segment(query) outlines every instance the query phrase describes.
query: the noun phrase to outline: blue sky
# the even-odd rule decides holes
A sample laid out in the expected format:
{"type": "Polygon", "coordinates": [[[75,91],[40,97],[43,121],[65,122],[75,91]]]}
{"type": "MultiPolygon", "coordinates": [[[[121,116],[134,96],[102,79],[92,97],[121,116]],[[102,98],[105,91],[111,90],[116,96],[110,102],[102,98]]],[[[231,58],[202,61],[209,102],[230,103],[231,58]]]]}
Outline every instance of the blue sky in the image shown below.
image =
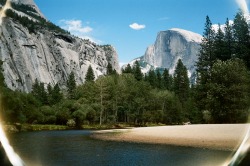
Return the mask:
{"type": "Polygon", "coordinates": [[[126,63],[144,54],[147,46],[154,43],[158,32],[173,28],[179,28],[189,30],[201,34],[203,33],[206,15],[208,15],[214,24],[220,23],[223,24],[227,18],[232,19],[239,9],[239,5],[236,1],[246,2],[249,0],[166,0],[34,0],[47,19],[56,24],[68,30],[73,34],[77,35],[83,38],[89,38],[99,44],[111,44],[117,49],[120,63],[126,63]]]}

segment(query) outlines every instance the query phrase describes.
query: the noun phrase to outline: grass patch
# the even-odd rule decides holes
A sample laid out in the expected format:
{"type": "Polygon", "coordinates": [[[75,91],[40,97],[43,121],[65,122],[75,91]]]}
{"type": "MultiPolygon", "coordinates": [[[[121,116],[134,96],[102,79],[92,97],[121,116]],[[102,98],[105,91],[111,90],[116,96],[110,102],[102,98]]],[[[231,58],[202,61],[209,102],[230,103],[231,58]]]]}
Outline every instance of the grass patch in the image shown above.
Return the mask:
{"type": "Polygon", "coordinates": [[[21,131],[34,131],[49,130],[66,130],[70,128],[68,126],[60,125],[47,125],[31,124],[23,124],[21,128],[21,131]]]}

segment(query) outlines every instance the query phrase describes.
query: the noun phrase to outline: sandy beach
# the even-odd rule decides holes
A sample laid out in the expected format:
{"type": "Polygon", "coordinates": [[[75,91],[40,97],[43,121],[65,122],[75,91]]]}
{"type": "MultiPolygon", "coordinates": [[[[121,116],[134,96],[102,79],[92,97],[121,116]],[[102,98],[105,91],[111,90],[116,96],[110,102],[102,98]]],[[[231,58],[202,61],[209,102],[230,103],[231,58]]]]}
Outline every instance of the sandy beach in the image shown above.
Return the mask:
{"type": "Polygon", "coordinates": [[[169,126],[151,127],[147,127],[127,129],[121,129],[107,130],[95,131],[92,136],[93,138],[105,140],[118,141],[123,141],[144,143],[163,144],[196,147],[207,148],[225,150],[236,150],[244,138],[244,137],[250,125],[248,124],[210,124],[206,125],[187,125],[169,126]]]}

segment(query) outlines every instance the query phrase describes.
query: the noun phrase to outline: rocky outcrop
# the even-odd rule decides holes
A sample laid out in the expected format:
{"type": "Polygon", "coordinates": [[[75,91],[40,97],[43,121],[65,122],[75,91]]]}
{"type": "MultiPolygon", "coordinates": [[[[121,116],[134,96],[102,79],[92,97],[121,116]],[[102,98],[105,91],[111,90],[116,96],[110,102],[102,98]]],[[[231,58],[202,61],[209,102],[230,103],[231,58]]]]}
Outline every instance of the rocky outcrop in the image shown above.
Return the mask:
{"type": "MultiPolygon", "coordinates": [[[[110,45],[100,46],[88,40],[84,40],[66,33],[54,31],[46,27],[39,26],[31,33],[29,29],[22,24],[19,21],[9,17],[2,18],[2,24],[0,28],[0,58],[3,62],[3,71],[5,82],[10,89],[16,90],[16,89],[28,92],[31,91],[32,85],[36,79],[41,82],[45,82],[45,85],[50,83],[54,86],[57,82],[61,87],[65,87],[69,75],[72,71],[75,76],[77,84],[82,84],[85,80],[85,75],[90,64],[94,71],[96,78],[106,73],[106,68],[109,61],[115,70],[119,71],[119,67],[118,56],[114,48],[110,45]]],[[[14,1],[26,2],[29,4],[34,4],[33,0],[11,0],[14,1]]],[[[31,6],[36,9],[36,6],[32,5],[31,6]]],[[[19,11],[15,13],[21,13],[19,11]]]]}
{"type": "Polygon", "coordinates": [[[156,40],[154,44],[148,47],[144,55],[138,59],[141,63],[139,64],[143,64],[142,68],[144,72],[146,72],[150,69],[159,68],[165,68],[169,69],[170,74],[173,74],[177,63],[179,59],[183,59],[182,60],[184,64],[187,68],[189,72],[190,77],[192,72],[193,74],[195,70],[195,63],[197,60],[197,55],[199,51],[202,38],[202,36],[198,34],[188,31],[180,29],[175,28],[166,31],[162,31],[158,33],[156,40]]]}

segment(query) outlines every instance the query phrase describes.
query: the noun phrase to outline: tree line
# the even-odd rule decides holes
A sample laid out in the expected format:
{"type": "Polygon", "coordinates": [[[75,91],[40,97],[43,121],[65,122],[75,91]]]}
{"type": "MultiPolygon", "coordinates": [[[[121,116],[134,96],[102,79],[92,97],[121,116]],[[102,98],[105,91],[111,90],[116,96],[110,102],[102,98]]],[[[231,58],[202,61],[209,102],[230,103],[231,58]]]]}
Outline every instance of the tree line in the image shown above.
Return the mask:
{"type": "Polygon", "coordinates": [[[85,83],[81,85],[76,85],[75,78],[73,71],[69,75],[65,90],[60,89],[58,84],[53,85],[49,84],[45,87],[44,83],[41,83],[36,80],[30,93],[9,90],[4,84],[4,79],[2,74],[0,75],[2,96],[4,107],[2,115],[9,122],[49,124],[73,124],[77,127],[81,127],[84,124],[97,124],[101,125],[106,124],[111,124],[124,123],[141,126],[152,124],[182,124],[183,122],[200,123],[241,123],[246,121],[249,113],[250,100],[249,96],[250,88],[249,64],[250,60],[250,45],[249,28],[242,13],[238,11],[232,25],[227,18],[225,28],[219,26],[218,31],[214,29],[208,15],[206,18],[205,28],[196,66],[197,70],[196,82],[191,85],[187,70],[180,58],[178,62],[173,75],[169,74],[168,68],[162,71],[158,69],[152,70],[145,74],[141,73],[140,62],[136,61],[133,65],[128,64],[119,75],[108,62],[106,75],[96,78],[90,65],[85,76],[85,83]]]}
{"type": "Polygon", "coordinates": [[[227,18],[224,29],[219,25],[217,32],[213,27],[210,19],[207,15],[200,52],[198,56],[197,69],[197,81],[195,87],[197,106],[199,110],[208,112],[211,117],[210,121],[216,123],[233,123],[244,122],[248,117],[250,101],[249,98],[249,87],[250,55],[250,37],[249,26],[242,12],[240,10],[236,15],[231,25],[227,18]]]}
{"type": "MultiPolygon", "coordinates": [[[[61,91],[57,83],[54,87],[49,83],[46,88],[44,84],[37,81],[33,84],[32,93],[25,93],[17,91],[12,91],[5,87],[4,88],[2,99],[5,105],[3,116],[11,122],[50,124],[62,124],[66,125],[70,120],[74,120],[77,127],[83,124],[107,124],[126,123],[134,125],[145,125],[149,123],[179,124],[188,119],[189,112],[185,112],[179,99],[174,92],[169,90],[170,86],[170,80],[173,80],[173,84],[177,85],[181,74],[177,74],[172,78],[166,69],[163,74],[156,72],[159,78],[153,81],[154,75],[152,79],[150,75],[144,76],[138,68],[140,68],[138,61],[131,70],[127,67],[120,76],[108,63],[107,70],[107,74],[96,79],[92,68],[90,65],[87,71],[84,84],[77,86],[75,80],[73,72],[68,76],[67,87],[67,91],[61,91]],[[162,87],[156,87],[161,83],[162,87]]],[[[186,70],[180,59],[177,66],[181,66],[182,70],[186,70]]],[[[188,85],[189,80],[186,80],[188,85]]],[[[182,93],[178,93],[180,96],[182,93]]]]}

